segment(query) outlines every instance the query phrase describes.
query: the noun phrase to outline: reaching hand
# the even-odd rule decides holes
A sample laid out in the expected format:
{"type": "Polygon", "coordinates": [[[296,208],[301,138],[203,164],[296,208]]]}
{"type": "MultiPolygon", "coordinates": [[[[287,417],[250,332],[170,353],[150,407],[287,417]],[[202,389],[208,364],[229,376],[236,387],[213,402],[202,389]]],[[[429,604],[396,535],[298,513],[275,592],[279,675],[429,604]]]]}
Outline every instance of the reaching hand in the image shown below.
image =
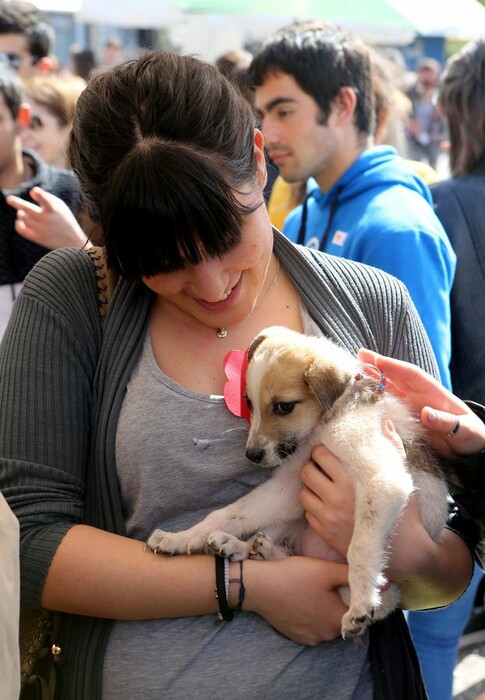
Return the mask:
{"type": "Polygon", "coordinates": [[[38,206],[11,194],[6,199],[7,203],[17,211],[15,229],[17,233],[27,239],[52,250],[63,247],[83,248],[87,242],[87,238],[72,212],[63,200],[52,194],[45,191],[39,187],[34,187],[29,194],[37,202],[38,206]]]}
{"type": "Polygon", "coordinates": [[[380,355],[367,349],[360,349],[359,359],[367,363],[373,364],[384,372],[388,381],[388,386],[391,391],[404,399],[408,404],[420,417],[423,424],[428,430],[429,439],[434,448],[444,457],[475,453],[485,449],[485,426],[469,407],[423,370],[413,364],[380,355]]]}

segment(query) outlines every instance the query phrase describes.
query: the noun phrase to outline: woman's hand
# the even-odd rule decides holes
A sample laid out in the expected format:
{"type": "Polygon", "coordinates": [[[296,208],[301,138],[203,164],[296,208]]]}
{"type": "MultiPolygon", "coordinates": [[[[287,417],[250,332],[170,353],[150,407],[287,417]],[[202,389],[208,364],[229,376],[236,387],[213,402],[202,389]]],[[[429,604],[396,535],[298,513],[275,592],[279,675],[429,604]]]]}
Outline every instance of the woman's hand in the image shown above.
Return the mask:
{"type": "Polygon", "coordinates": [[[16,232],[23,237],[51,250],[63,247],[69,247],[82,248],[86,246],[87,238],[72,212],[63,200],[52,194],[45,191],[39,187],[34,187],[30,192],[31,197],[37,202],[38,206],[14,195],[8,195],[5,201],[17,211],[15,226],[16,232]]]}
{"type": "Polygon", "coordinates": [[[246,596],[243,609],[254,612],[265,618],[268,623],[283,635],[300,644],[313,646],[325,641],[330,641],[340,636],[342,618],[347,609],[338,592],[339,587],[348,585],[348,567],[344,564],[296,556],[276,561],[261,561],[247,560],[244,564],[244,578],[246,586],[246,596]]]}
{"type": "MultiPolygon", "coordinates": [[[[341,463],[324,445],[319,445],[312,450],[312,461],[308,462],[301,470],[301,478],[303,486],[300,496],[300,502],[305,510],[306,519],[313,531],[333,550],[341,557],[346,558],[348,546],[352,537],[354,525],[354,512],[355,504],[353,483],[343,468],[341,463]]],[[[303,545],[303,553],[308,554],[314,554],[313,543],[308,543],[304,536],[303,545]]]]}
{"type": "Polygon", "coordinates": [[[428,430],[429,441],[439,454],[445,457],[475,453],[485,449],[485,426],[469,407],[423,370],[413,364],[380,355],[367,349],[361,349],[358,356],[361,361],[375,365],[385,373],[390,391],[406,400],[411,409],[419,415],[423,424],[428,430]],[[458,424],[458,429],[454,434],[450,434],[458,424]]]}

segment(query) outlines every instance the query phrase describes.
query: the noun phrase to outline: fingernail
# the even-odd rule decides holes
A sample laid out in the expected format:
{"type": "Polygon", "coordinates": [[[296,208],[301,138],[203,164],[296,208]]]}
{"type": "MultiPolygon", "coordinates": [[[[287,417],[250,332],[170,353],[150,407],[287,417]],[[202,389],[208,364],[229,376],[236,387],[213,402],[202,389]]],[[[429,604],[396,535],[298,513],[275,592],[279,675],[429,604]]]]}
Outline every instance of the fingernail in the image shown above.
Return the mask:
{"type": "Polygon", "coordinates": [[[387,428],[390,432],[396,432],[395,429],[393,422],[389,419],[386,419],[385,423],[387,428]]]}
{"type": "Polygon", "coordinates": [[[437,416],[435,412],[431,410],[428,410],[427,415],[429,422],[434,422],[437,420],[437,416]]]}

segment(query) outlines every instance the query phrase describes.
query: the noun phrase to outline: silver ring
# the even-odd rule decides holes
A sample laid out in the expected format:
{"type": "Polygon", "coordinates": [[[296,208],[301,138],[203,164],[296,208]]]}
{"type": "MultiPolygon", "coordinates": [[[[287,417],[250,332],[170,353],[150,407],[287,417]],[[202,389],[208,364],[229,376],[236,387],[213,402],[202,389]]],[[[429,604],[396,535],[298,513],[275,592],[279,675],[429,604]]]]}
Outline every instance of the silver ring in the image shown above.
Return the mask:
{"type": "Polygon", "coordinates": [[[445,434],[448,437],[453,437],[458,431],[460,427],[460,421],[458,417],[455,417],[455,423],[453,427],[449,432],[445,434]]]}

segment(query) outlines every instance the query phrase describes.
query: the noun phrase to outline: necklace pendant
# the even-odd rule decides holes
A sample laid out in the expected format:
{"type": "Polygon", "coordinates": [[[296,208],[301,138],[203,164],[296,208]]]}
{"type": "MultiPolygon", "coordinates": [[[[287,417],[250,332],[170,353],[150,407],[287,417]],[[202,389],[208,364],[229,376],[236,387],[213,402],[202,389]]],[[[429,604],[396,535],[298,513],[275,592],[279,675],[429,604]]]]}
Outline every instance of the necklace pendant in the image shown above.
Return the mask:
{"type": "Polygon", "coordinates": [[[216,334],[218,338],[224,339],[226,336],[227,338],[228,333],[227,329],[223,327],[216,329],[216,334]]]}

